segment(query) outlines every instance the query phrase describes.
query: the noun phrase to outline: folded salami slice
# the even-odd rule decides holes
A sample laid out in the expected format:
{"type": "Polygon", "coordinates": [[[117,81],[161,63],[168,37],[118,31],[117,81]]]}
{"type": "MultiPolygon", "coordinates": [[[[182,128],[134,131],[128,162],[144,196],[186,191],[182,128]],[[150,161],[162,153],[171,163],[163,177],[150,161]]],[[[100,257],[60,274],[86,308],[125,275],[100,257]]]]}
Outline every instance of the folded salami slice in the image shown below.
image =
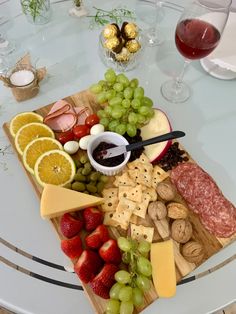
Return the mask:
{"type": "Polygon", "coordinates": [[[219,237],[228,237],[236,232],[236,208],[231,202],[226,199],[213,179],[201,168],[196,164],[189,162],[187,163],[180,164],[171,171],[171,180],[179,192],[186,201],[191,209],[198,214],[202,224],[211,233],[219,237]]]}

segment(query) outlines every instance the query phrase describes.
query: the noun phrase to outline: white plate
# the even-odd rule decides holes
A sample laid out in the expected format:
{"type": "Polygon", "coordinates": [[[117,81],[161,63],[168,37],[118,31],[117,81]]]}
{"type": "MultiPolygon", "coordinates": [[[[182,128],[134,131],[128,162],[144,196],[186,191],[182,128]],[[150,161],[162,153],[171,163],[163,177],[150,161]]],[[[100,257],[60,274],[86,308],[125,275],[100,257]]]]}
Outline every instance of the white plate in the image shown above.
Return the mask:
{"type": "Polygon", "coordinates": [[[200,60],[200,62],[204,70],[210,74],[210,75],[219,79],[226,80],[231,80],[236,78],[236,72],[231,71],[221,67],[218,65],[217,65],[211,61],[210,61],[208,57],[205,58],[200,60]]]}

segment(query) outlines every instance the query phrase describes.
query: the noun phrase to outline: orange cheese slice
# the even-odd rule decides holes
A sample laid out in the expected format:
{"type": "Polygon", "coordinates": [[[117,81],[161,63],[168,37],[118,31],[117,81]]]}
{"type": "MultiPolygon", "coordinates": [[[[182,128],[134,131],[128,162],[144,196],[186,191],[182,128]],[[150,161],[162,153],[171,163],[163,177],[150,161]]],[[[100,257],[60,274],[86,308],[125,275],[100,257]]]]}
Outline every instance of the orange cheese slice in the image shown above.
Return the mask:
{"type": "Polygon", "coordinates": [[[168,240],[163,242],[157,243],[151,243],[151,250],[150,255],[152,267],[152,276],[154,285],[157,293],[159,297],[171,297],[175,295],[176,291],[176,277],[175,268],[174,255],[173,240],[168,240]]]}
{"type": "Polygon", "coordinates": [[[99,205],[99,204],[103,203],[103,198],[101,198],[86,194],[75,191],[55,185],[47,184],[44,188],[41,198],[40,213],[42,218],[51,218],[59,216],[65,213],[76,211],[87,207],[99,205]]]}

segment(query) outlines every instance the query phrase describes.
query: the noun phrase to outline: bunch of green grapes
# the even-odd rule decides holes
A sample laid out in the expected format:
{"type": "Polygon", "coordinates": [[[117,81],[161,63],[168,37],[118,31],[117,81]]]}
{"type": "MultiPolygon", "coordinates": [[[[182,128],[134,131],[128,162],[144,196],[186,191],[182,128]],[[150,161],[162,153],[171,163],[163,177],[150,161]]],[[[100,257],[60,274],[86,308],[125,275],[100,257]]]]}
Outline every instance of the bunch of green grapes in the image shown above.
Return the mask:
{"type": "Polygon", "coordinates": [[[133,314],[134,307],[138,307],[143,305],[144,292],[149,290],[151,286],[151,282],[150,278],[152,273],[152,267],[150,262],[148,258],[147,259],[150,249],[150,243],[143,241],[138,242],[134,240],[120,237],[117,242],[119,247],[123,253],[122,258],[123,262],[127,265],[128,270],[120,270],[115,274],[115,278],[116,282],[112,287],[110,291],[110,298],[107,303],[106,314],[133,314]]]}
{"type": "Polygon", "coordinates": [[[97,113],[100,119],[100,123],[104,125],[105,129],[122,135],[126,133],[131,137],[135,136],[138,128],[145,124],[150,120],[154,113],[152,100],[144,95],[144,90],[140,85],[137,78],[130,80],[123,74],[116,75],[113,69],[108,69],[105,73],[105,80],[102,80],[90,87],[90,90],[97,95],[97,100],[99,104],[104,105],[104,109],[99,110],[97,113]]]}

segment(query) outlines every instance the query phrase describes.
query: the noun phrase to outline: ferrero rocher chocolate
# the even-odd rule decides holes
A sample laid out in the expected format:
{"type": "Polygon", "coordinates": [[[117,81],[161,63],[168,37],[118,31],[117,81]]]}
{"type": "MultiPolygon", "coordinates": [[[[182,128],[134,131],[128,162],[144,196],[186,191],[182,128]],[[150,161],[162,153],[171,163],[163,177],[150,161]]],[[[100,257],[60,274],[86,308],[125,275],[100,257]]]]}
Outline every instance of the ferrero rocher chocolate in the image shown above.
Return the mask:
{"type": "Polygon", "coordinates": [[[132,53],[136,53],[141,47],[141,46],[138,40],[134,39],[127,41],[125,46],[131,54],[132,53]]]}
{"type": "Polygon", "coordinates": [[[106,26],[103,31],[103,35],[105,39],[109,39],[118,35],[118,30],[117,26],[113,24],[110,24],[106,26]]]}
{"type": "Polygon", "coordinates": [[[132,23],[124,22],[122,26],[121,31],[123,37],[128,40],[131,39],[135,39],[137,37],[138,33],[138,28],[136,24],[132,23]]]}
{"type": "Polygon", "coordinates": [[[121,50],[123,46],[122,41],[122,39],[115,36],[114,36],[110,38],[105,41],[104,46],[104,47],[117,53],[119,53],[121,50]]]}
{"type": "Polygon", "coordinates": [[[120,53],[118,54],[116,54],[116,60],[120,62],[128,62],[130,58],[130,53],[127,48],[123,47],[120,53]]]}

